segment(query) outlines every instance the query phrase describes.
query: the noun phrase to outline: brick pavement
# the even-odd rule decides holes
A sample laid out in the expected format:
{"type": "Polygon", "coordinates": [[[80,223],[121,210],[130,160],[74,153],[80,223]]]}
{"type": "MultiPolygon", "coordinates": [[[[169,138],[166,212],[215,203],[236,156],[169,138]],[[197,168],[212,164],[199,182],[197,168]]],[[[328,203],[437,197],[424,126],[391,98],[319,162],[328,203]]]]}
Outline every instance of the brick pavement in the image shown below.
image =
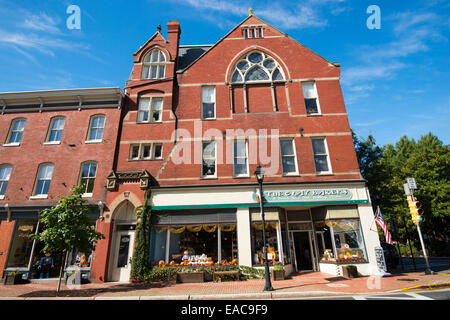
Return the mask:
{"type": "MultiPolygon", "coordinates": [[[[399,274],[387,277],[363,277],[352,279],[346,279],[318,272],[295,275],[283,281],[273,281],[272,286],[280,296],[292,294],[315,295],[324,295],[355,294],[385,292],[403,289],[409,287],[442,283],[450,283],[450,274],[444,274],[426,275],[422,272],[415,272],[399,274]]],[[[215,283],[211,282],[186,284],[170,283],[139,284],[123,283],[97,283],[83,284],[77,289],[71,289],[62,284],[60,296],[69,297],[131,297],[146,296],[150,297],[167,296],[171,297],[182,296],[208,296],[215,300],[223,295],[250,294],[263,294],[264,280],[260,279],[253,279],[245,281],[231,281],[215,283]]],[[[4,299],[17,297],[21,298],[32,297],[55,297],[56,283],[31,283],[10,286],[0,285],[0,296],[4,299]]],[[[227,295],[222,297],[226,299],[227,295]]]]}

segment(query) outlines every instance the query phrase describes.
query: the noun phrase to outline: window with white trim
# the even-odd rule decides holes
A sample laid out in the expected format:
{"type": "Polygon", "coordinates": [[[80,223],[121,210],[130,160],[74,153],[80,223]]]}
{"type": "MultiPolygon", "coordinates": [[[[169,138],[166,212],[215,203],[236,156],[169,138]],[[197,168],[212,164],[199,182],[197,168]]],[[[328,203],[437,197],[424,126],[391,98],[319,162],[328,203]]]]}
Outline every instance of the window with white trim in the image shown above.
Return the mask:
{"type": "Polygon", "coordinates": [[[262,38],[263,36],[263,28],[259,26],[256,27],[247,27],[243,28],[244,37],[247,39],[250,38],[262,38]]]}
{"type": "Polygon", "coordinates": [[[202,89],[202,118],[205,119],[215,119],[215,105],[216,107],[215,100],[216,100],[215,93],[215,87],[213,86],[203,86],[202,89]]]}
{"type": "Polygon", "coordinates": [[[281,139],[280,142],[280,149],[282,164],[282,170],[283,174],[287,175],[290,174],[298,174],[296,155],[294,143],[294,139],[281,139]]]}
{"type": "Polygon", "coordinates": [[[97,167],[97,162],[93,161],[89,161],[82,164],[81,168],[79,186],[83,186],[84,196],[92,196],[96,175],[97,167]]]}
{"type": "Polygon", "coordinates": [[[102,140],[105,122],[105,116],[103,115],[96,115],[91,117],[90,122],[87,141],[101,142],[102,140]]]}
{"type": "Polygon", "coordinates": [[[216,145],[215,141],[210,141],[208,142],[203,142],[202,147],[202,177],[216,177],[216,145]]]}
{"type": "Polygon", "coordinates": [[[49,129],[49,133],[48,131],[46,142],[54,143],[62,141],[61,140],[61,138],[64,127],[65,122],[65,118],[63,117],[54,117],[56,118],[52,118],[50,124],[49,129]]]}
{"type": "Polygon", "coordinates": [[[34,189],[33,194],[33,196],[40,197],[46,197],[48,194],[51,181],[54,167],[55,166],[51,163],[44,163],[39,166],[34,189]]]}
{"type": "Polygon", "coordinates": [[[307,115],[311,115],[320,114],[320,110],[319,105],[317,91],[316,86],[314,81],[309,81],[311,82],[302,82],[302,86],[303,94],[305,105],[307,115]]]}
{"type": "Polygon", "coordinates": [[[138,116],[137,123],[159,122],[163,121],[162,120],[162,108],[163,98],[159,97],[152,97],[150,98],[141,98],[139,104],[138,116]]]}
{"type": "Polygon", "coordinates": [[[231,83],[248,83],[261,82],[284,81],[285,77],[282,69],[278,62],[270,56],[260,51],[251,51],[240,58],[235,65],[231,73],[231,83]]]}
{"type": "Polygon", "coordinates": [[[0,166],[0,200],[3,199],[6,191],[7,186],[9,181],[12,168],[12,166],[7,164],[0,166]]]}
{"type": "Polygon", "coordinates": [[[142,143],[138,144],[131,144],[130,147],[130,153],[129,160],[158,160],[162,159],[162,143],[142,143]]]}
{"type": "Polygon", "coordinates": [[[142,75],[142,79],[163,79],[165,74],[165,70],[166,60],[165,56],[161,50],[157,49],[153,49],[144,57],[143,62],[142,75]]]}
{"type": "Polygon", "coordinates": [[[249,174],[248,162],[247,145],[247,141],[244,139],[236,139],[238,140],[234,140],[233,153],[233,160],[234,158],[233,164],[234,164],[233,168],[234,176],[237,177],[244,176],[248,176],[249,174]]]}
{"type": "Polygon", "coordinates": [[[328,153],[325,138],[314,138],[312,139],[311,139],[315,165],[316,171],[318,173],[327,173],[331,172],[328,153]]]}
{"type": "Polygon", "coordinates": [[[21,140],[24,129],[24,128],[26,121],[25,119],[14,119],[11,124],[10,131],[7,138],[6,143],[7,144],[19,144],[21,140]]]}

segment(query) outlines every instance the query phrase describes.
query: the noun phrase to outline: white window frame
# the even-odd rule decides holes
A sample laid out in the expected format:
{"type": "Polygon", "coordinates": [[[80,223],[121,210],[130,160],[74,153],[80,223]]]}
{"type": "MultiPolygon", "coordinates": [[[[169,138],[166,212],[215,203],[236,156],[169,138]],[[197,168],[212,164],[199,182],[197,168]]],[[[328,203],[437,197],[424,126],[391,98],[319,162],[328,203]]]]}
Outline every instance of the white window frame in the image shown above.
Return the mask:
{"type": "Polygon", "coordinates": [[[150,52],[146,54],[143,60],[142,65],[141,79],[143,80],[158,79],[164,79],[167,67],[167,58],[163,51],[159,48],[155,48],[150,51],[150,52]],[[155,51],[159,52],[158,56],[158,60],[154,62],[152,62],[152,56],[155,51]],[[156,77],[152,77],[152,67],[156,67],[156,77]],[[144,73],[146,68],[148,68],[148,77],[144,77],[144,73]],[[162,75],[160,75],[161,66],[162,67],[164,67],[164,71],[162,75]],[[161,54],[162,55],[164,59],[162,62],[161,58],[161,54]],[[149,61],[146,61],[147,57],[149,57],[149,61]]]}
{"type": "Polygon", "coordinates": [[[332,170],[330,158],[329,151],[326,138],[324,137],[313,137],[315,138],[311,138],[311,145],[313,153],[314,163],[316,171],[316,174],[321,175],[332,174],[332,170]],[[328,171],[319,171],[317,170],[315,157],[318,156],[323,156],[325,155],[326,156],[328,168],[328,171]],[[323,140],[324,146],[326,153],[327,154],[315,154],[314,151],[313,144],[313,140],[323,140]]]}
{"type": "Polygon", "coordinates": [[[282,175],[285,176],[297,176],[299,175],[298,166],[297,155],[295,143],[295,138],[280,138],[279,142],[280,144],[280,153],[281,167],[282,175]],[[283,157],[294,157],[295,171],[296,172],[289,172],[285,173],[283,167],[283,157]],[[281,144],[281,141],[291,141],[292,148],[293,152],[293,155],[283,155],[281,144]]]}
{"type": "Polygon", "coordinates": [[[163,109],[164,100],[162,96],[146,96],[140,98],[138,109],[137,120],[136,118],[137,123],[161,123],[162,121],[163,109]],[[159,111],[159,120],[155,121],[153,119],[153,113],[155,110],[154,106],[155,107],[153,103],[155,99],[161,100],[161,108],[159,111]],[[140,120],[140,114],[144,112],[148,113],[146,121],[140,120]],[[141,108],[143,101],[148,101],[148,110],[141,109],[141,108]]]}
{"type": "Polygon", "coordinates": [[[306,115],[309,116],[315,116],[323,114],[321,112],[321,110],[320,105],[317,88],[316,81],[302,81],[301,83],[303,99],[304,99],[305,109],[306,115]],[[305,100],[311,100],[314,99],[316,100],[317,109],[317,113],[308,113],[305,100]],[[307,84],[313,84],[313,88],[315,97],[313,98],[305,98],[304,92],[304,88],[302,87],[307,84]]]}
{"type": "Polygon", "coordinates": [[[216,118],[216,87],[214,86],[210,86],[206,85],[201,87],[201,116],[202,120],[215,120],[216,118]],[[215,116],[206,118],[205,119],[203,110],[204,104],[214,104],[214,115],[215,116]],[[214,91],[213,100],[212,102],[206,101],[203,100],[203,92],[204,88],[213,88],[214,91]]]}
{"type": "MultiPolygon", "coordinates": [[[[95,181],[97,174],[98,167],[98,163],[95,161],[86,161],[82,163],[80,168],[80,172],[78,184],[79,185],[81,186],[81,182],[83,178],[86,179],[90,180],[94,180],[94,184],[95,186],[95,181]],[[93,164],[94,162],[96,166],[95,175],[94,177],[83,177],[83,166],[89,164],[89,165],[93,164]]],[[[88,193],[89,192],[84,192],[82,195],[82,197],[86,198],[94,196],[93,195],[93,189],[92,192],[88,193]]],[[[84,191],[86,191],[88,184],[85,187],[84,191]]],[[[88,175],[90,171],[90,167],[88,173],[88,175]]]]}
{"type": "Polygon", "coordinates": [[[6,189],[10,179],[12,170],[12,165],[8,164],[4,164],[0,165],[0,171],[1,173],[1,169],[9,170],[9,172],[7,176],[5,177],[0,176],[0,191],[4,184],[6,183],[5,193],[4,194],[0,194],[0,200],[3,200],[5,197],[6,189]]]}
{"type": "Polygon", "coordinates": [[[17,118],[12,120],[6,141],[6,143],[2,146],[19,146],[21,141],[22,141],[24,129],[26,124],[26,119],[24,118],[17,118]],[[11,138],[14,132],[21,132],[21,136],[19,141],[17,142],[11,142],[11,138]],[[24,121],[23,129],[19,130],[13,130],[14,124],[19,121],[24,121]]]}
{"type": "Polygon", "coordinates": [[[249,169],[248,150],[248,140],[246,139],[240,139],[238,138],[233,140],[233,145],[232,149],[233,157],[233,177],[238,178],[245,177],[249,177],[249,169]],[[239,158],[246,159],[246,173],[244,174],[236,174],[235,167],[236,169],[236,160],[239,158]],[[235,145],[237,142],[238,141],[244,141],[245,143],[245,157],[241,156],[237,157],[235,154],[235,145]]]}
{"type": "Polygon", "coordinates": [[[163,143],[157,142],[150,143],[146,142],[147,143],[134,143],[130,144],[129,156],[128,160],[131,161],[154,160],[159,160],[163,159],[163,143]],[[157,146],[158,145],[162,146],[161,147],[161,156],[159,157],[155,157],[155,146],[157,146]],[[150,155],[149,157],[145,157],[143,156],[144,152],[143,153],[145,145],[150,147],[150,155]],[[137,157],[133,157],[133,150],[134,146],[138,148],[138,155],[137,157]]]}
{"type": "MultiPolygon", "coordinates": [[[[217,178],[217,142],[214,140],[210,140],[212,141],[202,141],[202,150],[201,148],[202,155],[201,174],[202,179],[212,179],[217,178]],[[210,158],[213,159],[214,159],[214,163],[215,167],[214,175],[204,175],[203,172],[203,162],[205,158],[204,157],[204,144],[214,143],[214,158],[210,158]]],[[[206,158],[207,160],[209,159],[207,158],[206,158]]]]}
{"type": "Polygon", "coordinates": [[[56,116],[51,119],[47,135],[46,139],[44,143],[46,145],[56,144],[60,144],[61,142],[62,137],[62,133],[64,129],[65,123],[66,118],[63,116],[56,116]],[[58,140],[50,141],[51,133],[55,131],[61,131],[61,138],[58,140]],[[64,121],[62,129],[54,129],[53,127],[56,120],[58,120],[59,119],[63,119],[64,121]]]}
{"type": "Polygon", "coordinates": [[[88,131],[87,136],[85,143],[101,143],[103,140],[104,131],[106,122],[106,116],[103,114],[95,114],[97,115],[92,115],[90,118],[88,131]],[[96,129],[97,130],[101,128],[102,130],[102,134],[100,139],[90,139],[91,133],[93,129],[96,129]],[[103,127],[93,127],[93,119],[97,117],[103,117],[104,119],[103,123],[103,127]]]}
{"type": "Polygon", "coordinates": [[[30,199],[47,199],[48,197],[48,193],[44,194],[45,193],[37,193],[37,188],[40,181],[49,181],[49,190],[47,191],[50,191],[50,186],[54,170],[54,164],[52,163],[41,163],[38,167],[37,173],[33,190],[32,196],[30,196],[30,199]],[[51,174],[49,178],[46,177],[41,179],[39,177],[41,174],[42,169],[43,171],[44,166],[49,166],[47,165],[52,165],[51,174]]]}

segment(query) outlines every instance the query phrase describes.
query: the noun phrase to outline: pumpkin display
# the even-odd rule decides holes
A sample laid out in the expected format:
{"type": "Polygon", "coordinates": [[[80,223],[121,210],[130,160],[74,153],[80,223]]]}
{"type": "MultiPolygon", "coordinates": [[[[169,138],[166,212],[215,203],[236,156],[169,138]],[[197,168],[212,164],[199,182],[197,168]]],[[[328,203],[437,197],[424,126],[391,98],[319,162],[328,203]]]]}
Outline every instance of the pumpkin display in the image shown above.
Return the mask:
{"type": "Polygon", "coordinates": [[[159,268],[160,267],[164,267],[165,265],[165,264],[164,260],[160,260],[158,263],[159,268]]]}
{"type": "Polygon", "coordinates": [[[232,260],[231,263],[232,265],[236,265],[237,263],[237,259],[236,258],[232,260]]]}

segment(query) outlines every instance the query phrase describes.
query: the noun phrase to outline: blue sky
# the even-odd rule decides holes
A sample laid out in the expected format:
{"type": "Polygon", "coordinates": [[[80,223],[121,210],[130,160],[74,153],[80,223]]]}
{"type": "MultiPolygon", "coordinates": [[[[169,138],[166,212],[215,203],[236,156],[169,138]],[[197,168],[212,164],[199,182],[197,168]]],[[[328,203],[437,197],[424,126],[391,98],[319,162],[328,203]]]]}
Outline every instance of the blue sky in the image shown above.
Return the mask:
{"type": "Polygon", "coordinates": [[[253,8],[254,14],[327,59],[341,64],[341,83],[351,126],[362,137],[373,134],[378,144],[394,143],[403,135],[417,139],[431,130],[447,145],[450,139],[450,71],[449,56],[450,0],[415,1],[318,0],[263,1],[250,0],[230,1],[208,0],[79,1],[20,1],[0,0],[0,92],[54,89],[124,86],[132,68],[132,55],[156,30],[159,23],[165,36],[167,20],[179,20],[182,28],[181,45],[213,44],[248,16],[248,8],[253,8]],[[69,16],[65,11],[73,3],[81,8],[81,30],[69,30],[65,24],[69,16]],[[370,15],[366,11],[369,5],[379,5],[381,12],[381,29],[368,29],[366,23],[370,15]]]}

